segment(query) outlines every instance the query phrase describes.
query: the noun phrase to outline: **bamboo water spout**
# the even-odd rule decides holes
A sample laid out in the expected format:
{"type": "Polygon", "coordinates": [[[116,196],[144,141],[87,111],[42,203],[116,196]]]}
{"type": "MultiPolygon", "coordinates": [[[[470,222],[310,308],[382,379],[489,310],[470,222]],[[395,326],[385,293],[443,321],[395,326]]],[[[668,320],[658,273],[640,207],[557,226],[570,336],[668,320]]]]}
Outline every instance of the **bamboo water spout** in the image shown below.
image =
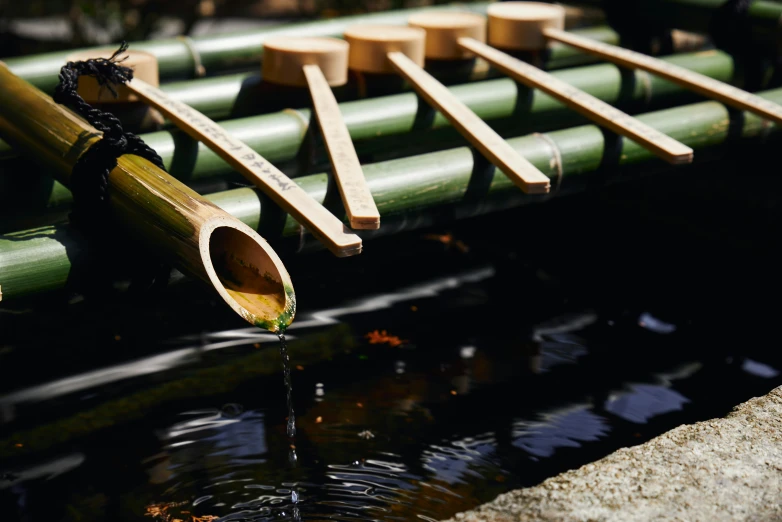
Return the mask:
{"type": "MultiPolygon", "coordinates": [[[[280,259],[263,238],[251,229],[144,159],[133,155],[122,155],[110,173],[107,199],[110,214],[124,231],[140,240],[185,274],[210,284],[234,311],[251,324],[274,331],[284,329],[293,319],[295,312],[295,297],[290,278],[280,259]]],[[[0,63],[0,135],[29,156],[49,167],[66,186],[71,182],[70,175],[75,162],[102,137],[95,129],[40,91],[12,73],[5,65],[0,63]]]]}

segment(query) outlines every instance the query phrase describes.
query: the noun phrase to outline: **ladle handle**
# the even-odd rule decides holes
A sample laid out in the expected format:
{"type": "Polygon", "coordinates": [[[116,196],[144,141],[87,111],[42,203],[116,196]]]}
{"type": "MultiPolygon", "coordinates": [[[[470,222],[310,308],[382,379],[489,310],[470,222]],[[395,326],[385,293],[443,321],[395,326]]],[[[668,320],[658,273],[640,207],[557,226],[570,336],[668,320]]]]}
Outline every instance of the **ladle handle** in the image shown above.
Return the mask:
{"type": "Polygon", "coordinates": [[[412,84],[415,90],[431,105],[443,114],[461,134],[493,164],[498,167],[525,193],[547,193],[550,185],[549,178],[513,149],[509,144],[439,82],[401,52],[390,52],[387,56],[397,71],[412,84]]]}
{"type": "Polygon", "coordinates": [[[625,67],[644,70],[703,95],[739,109],[748,111],[782,125],[782,106],[769,101],[746,91],[696,72],[637,52],[589,39],[556,29],[545,29],[544,34],[547,38],[560,42],[625,67]]]}
{"type": "Polygon", "coordinates": [[[302,67],[306,78],[317,119],[330,159],[334,174],[351,227],[355,229],[378,229],[380,225],[380,215],[365,179],[355,148],[343,119],[336,99],[319,65],[309,64],[302,67]]]}
{"type": "Polygon", "coordinates": [[[185,104],[172,99],[159,89],[141,80],[135,79],[126,85],[144,101],[158,109],[178,127],[194,139],[203,142],[233,168],[258,187],[275,202],[305,227],[333,253],[339,257],[344,257],[361,253],[362,241],[357,235],[346,232],[344,224],[298,185],[248,146],[228,133],[212,120],[185,104]]]}
{"type": "Polygon", "coordinates": [[[461,46],[477,55],[508,76],[532,88],[537,88],[590,119],[616,133],[627,137],[638,143],[671,164],[683,164],[692,162],[693,150],[689,147],[645,124],[637,119],[551,75],[535,67],[474,39],[468,38],[459,38],[458,42],[461,46]]]}

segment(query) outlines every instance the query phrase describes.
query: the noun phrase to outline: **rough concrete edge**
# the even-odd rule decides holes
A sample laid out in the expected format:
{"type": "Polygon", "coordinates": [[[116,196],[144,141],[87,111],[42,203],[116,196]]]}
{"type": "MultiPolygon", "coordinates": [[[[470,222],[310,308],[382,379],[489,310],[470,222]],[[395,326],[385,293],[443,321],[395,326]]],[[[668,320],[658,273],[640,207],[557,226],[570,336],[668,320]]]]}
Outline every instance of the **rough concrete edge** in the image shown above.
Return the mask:
{"type": "Polygon", "coordinates": [[[469,512],[457,514],[450,522],[605,521],[652,520],[710,521],[725,520],[769,521],[782,520],[782,386],[764,396],[752,399],[738,406],[726,417],[678,427],[638,446],[621,449],[600,460],[551,478],[534,487],[511,491],[469,512]]]}

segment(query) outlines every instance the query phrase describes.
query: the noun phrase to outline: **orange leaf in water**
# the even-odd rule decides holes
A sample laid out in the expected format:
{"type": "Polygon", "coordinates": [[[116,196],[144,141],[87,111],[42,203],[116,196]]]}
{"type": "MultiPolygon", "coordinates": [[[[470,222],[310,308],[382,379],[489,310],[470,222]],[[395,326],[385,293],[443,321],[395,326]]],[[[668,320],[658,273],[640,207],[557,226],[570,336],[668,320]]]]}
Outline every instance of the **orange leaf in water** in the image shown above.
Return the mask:
{"type": "Polygon", "coordinates": [[[403,340],[396,336],[391,335],[390,336],[386,330],[378,331],[380,330],[376,330],[366,334],[365,336],[369,341],[370,344],[388,344],[393,347],[410,342],[407,340],[403,340]]]}
{"type": "Polygon", "coordinates": [[[153,504],[146,507],[146,511],[145,516],[151,516],[163,522],[185,522],[178,518],[172,518],[172,515],[167,512],[170,507],[176,507],[188,504],[188,502],[185,501],[176,503],[178,502],[153,504]]]}
{"type": "Polygon", "coordinates": [[[462,253],[466,253],[469,251],[469,247],[462,241],[456,238],[450,233],[446,233],[444,234],[426,234],[422,237],[428,240],[432,240],[440,242],[448,248],[455,248],[462,253]]]}

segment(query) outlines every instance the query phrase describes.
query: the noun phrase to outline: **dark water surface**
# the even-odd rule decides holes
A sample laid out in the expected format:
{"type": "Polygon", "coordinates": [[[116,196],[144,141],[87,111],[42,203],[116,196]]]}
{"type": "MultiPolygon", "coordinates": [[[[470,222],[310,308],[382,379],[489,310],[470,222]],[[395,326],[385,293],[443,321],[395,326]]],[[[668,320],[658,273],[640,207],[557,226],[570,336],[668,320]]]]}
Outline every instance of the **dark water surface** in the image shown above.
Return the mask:
{"type": "Polygon", "coordinates": [[[186,283],[161,296],[132,301],[120,294],[68,303],[66,299],[3,308],[0,353],[0,508],[3,520],[48,521],[376,520],[441,520],[517,487],[533,485],[556,473],[588,463],[621,447],[641,443],[677,425],[726,414],[736,404],[782,383],[773,316],[759,317],[749,288],[768,280],[754,246],[725,246],[725,237],[715,239],[603,203],[595,215],[595,202],[575,200],[570,206],[556,204],[477,219],[449,230],[442,227],[369,243],[360,259],[335,260],[324,253],[294,258],[289,266],[301,308],[288,334],[298,432],[292,442],[286,435],[287,411],[277,336],[248,327],[202,289],[186,283]],[[513,231],[509,224],[548,223],[550,231],[513,231]],[[499,215],[509,225],[497,227],[499,215]]]}

